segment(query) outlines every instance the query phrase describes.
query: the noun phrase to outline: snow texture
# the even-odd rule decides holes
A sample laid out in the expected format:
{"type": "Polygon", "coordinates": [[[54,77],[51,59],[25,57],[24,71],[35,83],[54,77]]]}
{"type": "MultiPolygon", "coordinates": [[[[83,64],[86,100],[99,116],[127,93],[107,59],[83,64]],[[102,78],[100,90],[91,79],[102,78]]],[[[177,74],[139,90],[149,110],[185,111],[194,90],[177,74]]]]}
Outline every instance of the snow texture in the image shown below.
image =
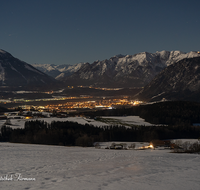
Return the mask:
{"type": "MultiPolygon", "coordinates": [[[[200,166],[199,154],[177,154],[169,153],[170,150],[113,150],[89,148],[36,145],[4,143],[0,143],[1,155],[0,159],[1,163],[0,175],[0,179],[13,176],[17,174],[23,178],[36,179],[33,181],[21,181],[17,180],[5,181],[1,180],[1,189],[6,190],[14,189],[35,190],[45,189],[46,190],[53,190],[57,189],[62,190],[130,190],[167,190],[171,189],[182,190],[199,190],[200,184],[199,176],[200,166]]],[[[137,146],[147,145],[145,143],[141,144],[137,144],[137,146]]]]}
{"type": "Polygon", "coordinates": [[[84,63],[77,63],[79,64],[71,65],[62,65],[46,64],[32,64],[32,66],[45,73],[51,76],[57,78],[55,79],[60,79],[64,77],[67,74],[73,73],[80,69],[83,64],[86,64],[84,63]]]}

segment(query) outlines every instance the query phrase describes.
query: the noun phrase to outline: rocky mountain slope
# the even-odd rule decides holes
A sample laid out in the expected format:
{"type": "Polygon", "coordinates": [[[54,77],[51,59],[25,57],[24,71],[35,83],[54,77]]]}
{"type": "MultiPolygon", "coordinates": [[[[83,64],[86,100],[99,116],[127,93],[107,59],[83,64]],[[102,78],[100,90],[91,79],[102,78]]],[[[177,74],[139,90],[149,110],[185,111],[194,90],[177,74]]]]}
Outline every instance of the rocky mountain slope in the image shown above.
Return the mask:
{"type": "Polygon", "coordinates": [[[12,88],[18,88],[24,87],[28,89],[31,89],[41,87],[47,87],[50,85],[54,85],[58,83],[55,79],[49,76],[38,70],[29,64],[26,63],[14,57],[9,53],[3,50],[0,50],[0,88],[5,88],[3,89],[12,88]]]}
{"type": "Polygon", "coordinates": [[[141,99],[149,100],[151,101],[155,101],[162,100],[163,98],[171,100],[185,100],[200,101],[200,57],[196,57],[194,58],[187,58],[180,61],[169,66],[162,71],[147,85],[144,88],[139,94],[138,97],[141,99]]]}
{"type": "Polygon", "coordinates": [[[85,63],[77,70],[73,72],[69,75],[63,78],[60,78],[60,80],[64,81],[66,85],[91,85],[101,87],[142,87],[149,83],[152,79],[166,67],[176,62],[185,58],[189,58],[196,57],[200,56],[197,52],[193,52],[185,53],[178,51],[160,51],[162,52],[151,53],[145,52],[133,55],[125,55],[127,56],[119,55],[110,58],[109,60],[97,61],[91,64],[85,63]]]}

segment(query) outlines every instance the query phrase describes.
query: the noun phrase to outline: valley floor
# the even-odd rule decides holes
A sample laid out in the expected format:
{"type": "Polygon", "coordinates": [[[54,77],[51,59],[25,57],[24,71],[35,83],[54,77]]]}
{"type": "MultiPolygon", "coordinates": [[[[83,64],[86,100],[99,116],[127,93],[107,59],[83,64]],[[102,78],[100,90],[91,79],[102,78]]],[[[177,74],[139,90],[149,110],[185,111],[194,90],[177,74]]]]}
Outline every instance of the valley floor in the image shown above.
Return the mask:
{"type": "MultiPolygon", "coordinates": [[[[170,150],[113,150],[89,148],[56,146],[36,145],[5,143],[0,143],[1,156],[0,161],[1,165],[0,170],[0,182],[1,188],[5,190],[16,189],[24,189],[35,190],[44,189],[53,190],[57,189],[62,190],[114,190],[148,190],[167,190],[171,189],[182,190],[198,190],[200,185],[199,175],[200,167],[200,154],[180,154],[170,153],[170,150]],[[3,180],[6,177],[13,176],[17,173],[20,174],[22,178],[35,178],[35,181],[3,180]]],[[[140,146],[139,142],[136,146],[140,146]]]]}

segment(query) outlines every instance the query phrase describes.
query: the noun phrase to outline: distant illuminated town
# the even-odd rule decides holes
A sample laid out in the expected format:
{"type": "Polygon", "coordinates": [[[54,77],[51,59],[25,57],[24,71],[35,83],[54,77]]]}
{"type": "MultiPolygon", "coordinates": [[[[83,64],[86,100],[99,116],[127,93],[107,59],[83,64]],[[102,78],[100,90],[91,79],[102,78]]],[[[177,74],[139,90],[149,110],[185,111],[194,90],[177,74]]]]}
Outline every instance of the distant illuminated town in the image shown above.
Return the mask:
{"type": "Polygon", "coordinates": [[[92,100],[95,99],[91,96],[83,96],[81,97],[58,97],[39,99],[33,99],[35,100],[29,99],[12,99],[14,100],[8,99],[2,99],[1,98],[0,103],[6,104],[15,103],[21,104],[21,106],[16,106],[27,110],[34,109],[40,111],[47,111],[51,112],[55,110],[59,112],[68,112],[69,110],[82,109],[112,109],[117,107],[118,106],[134,106],[143,103],[142,101],[130,100],[129,100],[127,96],[126,96],[119,98],[114,98],[102,97],[98,99],[92,100]],[[36,105],[36,103],[40,103],[38,102],[47,102],[47,105],[36,105]],[[54,103],[56,102],[58,102],[58,103],[54,103]]]}
{"type": "Polygon", "coordinates": [[[49,105],[41,107],[40,105],[40,108],[45,108],[43,109],[51,111],[55,110],[65,112],[70,109],[77,109],[84,108],[95,109],[102,108],[113,109],[114,107],[122,105],[127,106],[129,105],[130,106],[136,105],[141,103],[143,102],[137,101],[130,101],[127,99],[107,99],[109,100],[105,100],[87,101],[69,102],[63,104],[53,105],[49,105]]]}
{"type": "MultiPolygon", "coordinates": [[[[0,99],[0,104],[4,104],[4,106],[11,109],[20,107],[25,110],[29,110],[32,109],[40,111],[47,111],[51,112],[55,111],[60,112],[68,112],[74,110],[72,111],[79,109],[113,109],[120,106],[134,106],[143,103],[142,101],[134,100],[127,96],[94,96],[89,95],[69,96],[69,97],[62,95],[59,94],[62,93],[64,89],[57,91],[39,92],[41,93],[48,94],[52,96],[48,98],[38,98],[37,96],[38,92],[36,91],[17,91],[13,93],[16,94],[35,94],[35,99],[27,98],[18,98],[0,99]]],[[[121,89],[119,88],[104,88],[88,87],[91,88],[98,89],[106,91],[117,91],[121,89]]],[[[75,87],[71,86],[68,86],[68,89],[72,89],[75,87]]],[[[86,88],[83,86],[77,86],[80,88],[86,88]]]]}

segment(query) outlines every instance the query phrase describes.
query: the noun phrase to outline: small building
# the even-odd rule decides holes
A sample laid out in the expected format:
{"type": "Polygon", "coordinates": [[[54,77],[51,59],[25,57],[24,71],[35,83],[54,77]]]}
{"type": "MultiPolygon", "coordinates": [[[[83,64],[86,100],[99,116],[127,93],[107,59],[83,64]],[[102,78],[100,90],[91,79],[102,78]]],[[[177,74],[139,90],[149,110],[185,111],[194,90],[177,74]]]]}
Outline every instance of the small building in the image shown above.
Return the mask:
{"type": "Polygon", "coordinates": [[[125,143],[115,144],[117,143],[112,143],[110,147],[110,149],[127,149],[127,144],[125,143]]]}

